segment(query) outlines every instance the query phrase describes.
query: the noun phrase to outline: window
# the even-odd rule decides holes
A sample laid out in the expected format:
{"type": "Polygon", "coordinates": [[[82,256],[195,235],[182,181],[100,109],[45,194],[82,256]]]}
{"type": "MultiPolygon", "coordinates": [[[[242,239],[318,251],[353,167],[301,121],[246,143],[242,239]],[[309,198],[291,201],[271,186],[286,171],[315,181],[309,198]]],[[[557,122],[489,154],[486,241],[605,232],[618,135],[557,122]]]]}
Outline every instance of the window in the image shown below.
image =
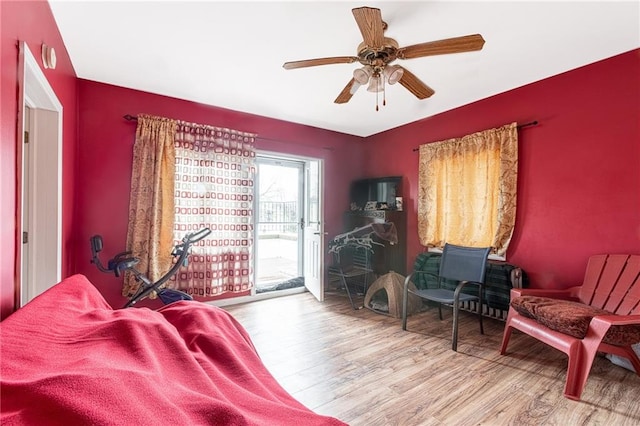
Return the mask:
{"type": "Polygon", "coordinates": [[[418,213],[418,229],[421,244],[429,248],[442,248],[446,242],[471,247],[492,247],[491,254],[504,259],[512,235],[515,222],[517,182],[517,127],[515,122],[497,129],[492,129],[459,138],[426,144],[420,146],[418,213]]]}

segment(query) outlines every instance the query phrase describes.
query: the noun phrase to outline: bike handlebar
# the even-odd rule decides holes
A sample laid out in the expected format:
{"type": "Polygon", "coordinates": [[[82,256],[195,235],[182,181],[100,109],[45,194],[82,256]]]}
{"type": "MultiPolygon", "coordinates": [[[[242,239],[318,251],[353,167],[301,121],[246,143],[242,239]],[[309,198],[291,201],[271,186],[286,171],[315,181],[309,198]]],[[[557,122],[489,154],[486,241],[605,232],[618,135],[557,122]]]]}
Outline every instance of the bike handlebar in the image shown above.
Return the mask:
{"type": "Polygon", "coordinates": [[[184,237],[182,241],[185,243],[193,244],[201,240],[207,236],[212,232],[209,228],[204,228],[196,232],[188,234],[184,237]]]}

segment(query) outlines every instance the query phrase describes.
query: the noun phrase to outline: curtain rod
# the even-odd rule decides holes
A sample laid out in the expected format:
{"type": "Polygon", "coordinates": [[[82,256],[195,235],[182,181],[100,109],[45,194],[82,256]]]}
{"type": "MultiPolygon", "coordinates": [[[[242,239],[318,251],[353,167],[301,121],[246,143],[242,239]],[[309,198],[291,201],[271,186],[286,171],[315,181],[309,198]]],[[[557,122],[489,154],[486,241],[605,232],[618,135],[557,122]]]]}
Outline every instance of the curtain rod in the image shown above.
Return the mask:
{"type": "MultiPolygon", "coordinates": [[[[288,144],[289,143],[299,144],[300,145],[298,142],[292,141],[287,141],[276,139],[264,137],[258,135],[254,138],[257,139],[261,139],[263,140],[276,142],[288,144]]],[[[129,114],[127,114],[123,116],[123,118],[128,121],[137,121],[137,117],[129,114]]],[[[332,151],[335,150],[331,147],[321,147],[321,149],[326,150],[332,151]]],[[[318,147],[313,147],[307,145],[307,147],[312,148],[316,148],[318,147]]]]}
{"type": "MultiPolygon", "coordinates": [[[[534,121],[526,123],[519,125],[517,125],[517,129],[520,129],[526,127],[534,126],[538,124],[538,122],[539,121],[535,120],[534,121]]],[[[415,148],[411,151],[415,152],[419,151],[419,148],[415,148]]]]}
{"type": "Polygon", "coordinates": [[[295,141],[289,141],[278,139],[260,136],[259,135],[255,137],[255,139],[259,139],[261,140],[275,142],[285,144],[295,144],[299,146],[304,146],[308,148],[316,149],[320,149],[330,151],[334,151],[334,148],[329,146],[320,147],[316,147],[311,145],[306,145],[302,143],[295,141]]]}

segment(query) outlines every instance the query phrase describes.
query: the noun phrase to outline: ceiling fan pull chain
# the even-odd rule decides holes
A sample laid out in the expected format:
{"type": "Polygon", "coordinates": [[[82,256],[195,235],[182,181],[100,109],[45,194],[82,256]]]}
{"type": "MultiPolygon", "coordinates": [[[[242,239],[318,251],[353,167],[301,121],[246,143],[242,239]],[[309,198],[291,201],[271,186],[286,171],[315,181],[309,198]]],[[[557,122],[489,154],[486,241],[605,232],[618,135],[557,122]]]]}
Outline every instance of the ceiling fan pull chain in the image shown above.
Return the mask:
{"type": "Polygon", "coordinates": [[[386,106],[386,85],[384,76],[382,76],[383,86],[383,106],[386,106]]]}

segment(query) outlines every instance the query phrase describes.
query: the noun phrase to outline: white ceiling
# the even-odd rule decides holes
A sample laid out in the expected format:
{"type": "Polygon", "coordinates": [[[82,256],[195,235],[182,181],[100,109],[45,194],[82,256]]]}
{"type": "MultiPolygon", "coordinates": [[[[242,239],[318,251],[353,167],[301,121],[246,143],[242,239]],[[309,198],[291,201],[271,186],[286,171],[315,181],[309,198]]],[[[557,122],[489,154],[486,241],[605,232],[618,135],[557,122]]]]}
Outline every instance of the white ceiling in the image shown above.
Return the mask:
{"type": "Polygon", "coordinates": [[[359,136],[367,136],[455,108],[569,70],[640,47],[640,1],[565,2],[539,1],[404,2],[290,1],[286,2],[156,1],[72,1],[48,0],[78,77],[359,136]],[[387,87],[387,105],[375,111],[376,95],[361,87],[349,103],[340,105],[332,102],[349,81],[359,64],[338,64],[291,70],[282,69],[283,62],[334,56],[355,56],[362,37],[351,12],[352,8],[362,6],[379,7],[388,26],[384,36],[394,38],[401,47],[429,41],[478,33],[487,40],[482,51],[395,61],[413,73],[436,92],[432,97],[420,101],[399,84],[387,87]]]}

